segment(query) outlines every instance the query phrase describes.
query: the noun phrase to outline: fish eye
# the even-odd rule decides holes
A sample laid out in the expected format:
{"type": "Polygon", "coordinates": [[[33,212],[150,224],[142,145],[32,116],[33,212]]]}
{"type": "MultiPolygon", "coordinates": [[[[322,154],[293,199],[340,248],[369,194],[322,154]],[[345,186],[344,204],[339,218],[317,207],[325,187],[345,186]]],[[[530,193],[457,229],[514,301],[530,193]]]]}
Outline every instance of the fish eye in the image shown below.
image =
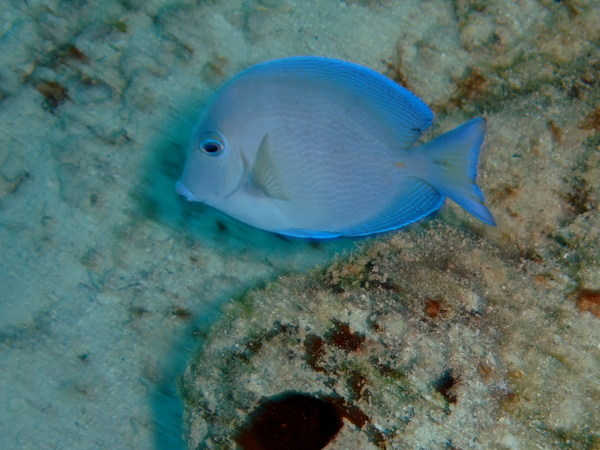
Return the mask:
{"type": "Polygon", "coordinates": [[[210,156],[217,156],[223,153],[225,146],[223,141],[220,136],[216,133],[212,132],[208,132],[201,135],[198,141],[198,149],[204,153],[210,156]]]}
{"type": "Polygon", "coordinates": [[[221,151],[222,149],[220,143],[213,141],[208,141],[201,144],[201,148],[205,153],[213,155],[221,151]]]}

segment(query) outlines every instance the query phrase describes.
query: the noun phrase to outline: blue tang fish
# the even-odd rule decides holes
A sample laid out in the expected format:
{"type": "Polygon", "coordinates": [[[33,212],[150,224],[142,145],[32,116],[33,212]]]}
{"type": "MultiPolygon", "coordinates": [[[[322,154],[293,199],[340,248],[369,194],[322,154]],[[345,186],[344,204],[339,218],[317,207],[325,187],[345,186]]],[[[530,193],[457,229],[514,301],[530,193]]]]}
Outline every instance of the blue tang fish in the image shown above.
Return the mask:
{"type": "Polygon", "coordinates": [[[431,125],[434,115],[425,103],[412,93],[376,71],[353,63],[321,57],[292,57],[262,63],[245,70],[226,83],[212,98],[197,123],[188,150],[183,173],[176,186],[178,193],[192,201],[202,202],[255,227],[285,235],[315,238],[330,238],[338,236],[359,236],[396,229],[416,221],[440,208],[446,196],[485,223],[495,225],[492,214],[484,204],[483,194],[475,183],[478,154],[485,134],[485,118],[476,118],[420,146],[414,146],[422,131],[431,125]]]}

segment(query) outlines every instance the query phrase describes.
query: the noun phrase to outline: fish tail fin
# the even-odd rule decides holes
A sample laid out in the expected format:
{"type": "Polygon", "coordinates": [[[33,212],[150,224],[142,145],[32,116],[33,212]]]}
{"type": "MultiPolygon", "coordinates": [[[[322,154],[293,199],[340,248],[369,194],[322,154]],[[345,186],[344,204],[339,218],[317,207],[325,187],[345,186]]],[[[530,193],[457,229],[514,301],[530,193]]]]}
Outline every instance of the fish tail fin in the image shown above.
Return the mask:
{"type": "Polygon", "coordinates": [[[423,145],[415,148],[415,160],[418,176],[459,205],[471,214],[489,225],[496,225],[494,218],[488,208],[483,204],[484,198],[482,191],[475,183],[476,175],[476,168],[479,152],[484,138],[486,123],[484,118],[479,117],[471,120],[423,145]]]}

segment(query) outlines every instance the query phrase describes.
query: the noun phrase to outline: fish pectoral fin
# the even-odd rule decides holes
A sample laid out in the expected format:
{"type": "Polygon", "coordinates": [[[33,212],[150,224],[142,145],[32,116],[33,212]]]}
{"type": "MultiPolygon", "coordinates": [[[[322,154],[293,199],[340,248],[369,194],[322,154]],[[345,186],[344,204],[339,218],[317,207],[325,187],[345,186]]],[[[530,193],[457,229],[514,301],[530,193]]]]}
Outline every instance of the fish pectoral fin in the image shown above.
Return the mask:
{"type": "Polygon", "coordinates": [[[265,134],[260,143],[250,174],[250,187],[252,191],[257,191],[270,198],[274,198],[282,200],[291,200],[283,182],[283,176],[273,160],[271,148],[268,134],[265,134]]]}

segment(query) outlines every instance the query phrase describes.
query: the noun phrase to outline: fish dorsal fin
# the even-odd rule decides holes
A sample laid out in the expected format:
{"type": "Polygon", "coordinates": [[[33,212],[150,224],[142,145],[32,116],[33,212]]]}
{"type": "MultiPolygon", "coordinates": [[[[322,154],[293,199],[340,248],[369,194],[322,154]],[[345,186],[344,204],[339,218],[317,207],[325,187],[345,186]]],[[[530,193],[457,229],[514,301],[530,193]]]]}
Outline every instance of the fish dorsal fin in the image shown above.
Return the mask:
{"type": "Polygon", "coordinates": [[[433,114],[430,108],[414,94],[382,74],[363,66],[349,62],[328,58],[308,56],[296,56],[269,61],[255,66],[238,75],[237,79],[256,76],[268,78],[274,82],[284,79],[286,83],[298,82],[302,81],[309,83],[324,83],[328,90],[346,92],[388,120],[398,141],[400,148],[407,148],[412,147],[424,129],[431,125],[433,118],[433,114]]]}
{"type": "Polygon", "coordinates": [[[290,197],[283,183],[283,176],[275,164],[273,158],[270,144],[269,135],[265,134],[260,143],[250,174],[250,187],[252,191],[259,192],[266,197],[284,200],[290,200],[290,197]]]}

